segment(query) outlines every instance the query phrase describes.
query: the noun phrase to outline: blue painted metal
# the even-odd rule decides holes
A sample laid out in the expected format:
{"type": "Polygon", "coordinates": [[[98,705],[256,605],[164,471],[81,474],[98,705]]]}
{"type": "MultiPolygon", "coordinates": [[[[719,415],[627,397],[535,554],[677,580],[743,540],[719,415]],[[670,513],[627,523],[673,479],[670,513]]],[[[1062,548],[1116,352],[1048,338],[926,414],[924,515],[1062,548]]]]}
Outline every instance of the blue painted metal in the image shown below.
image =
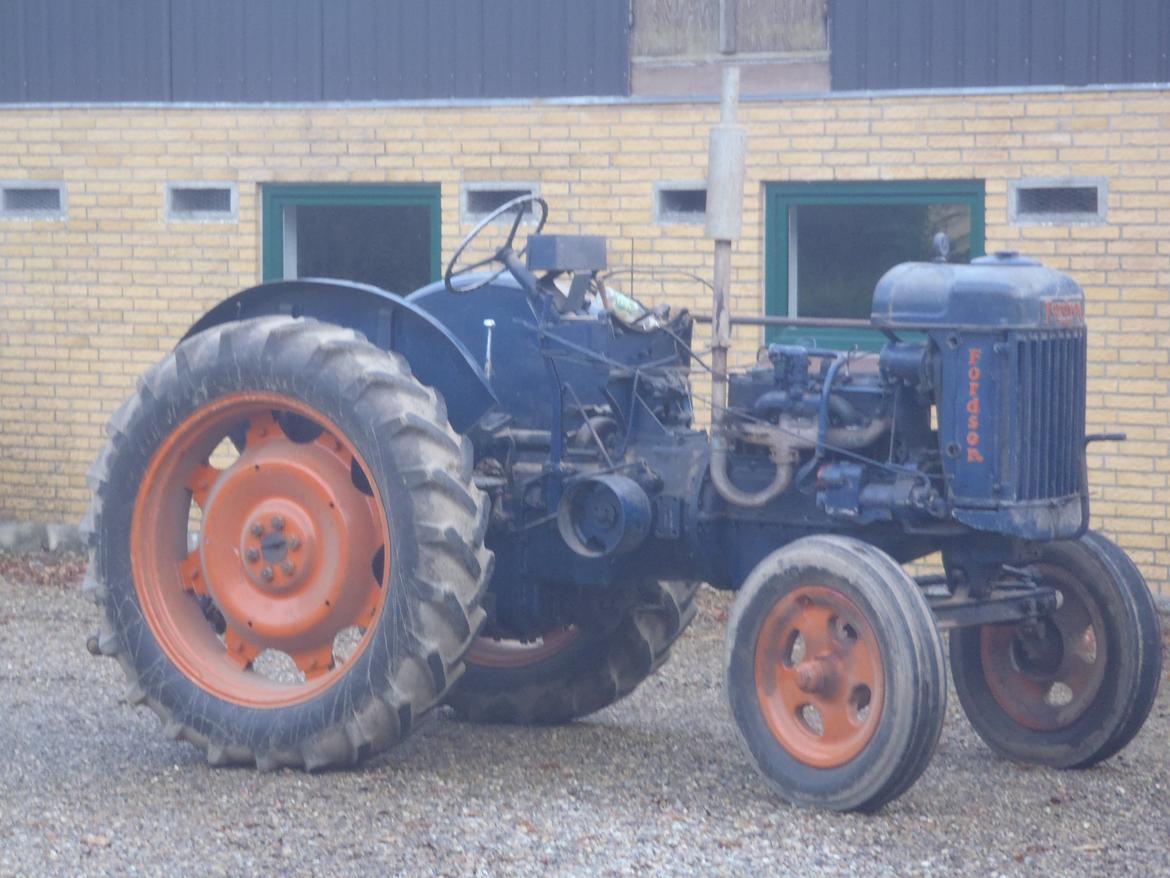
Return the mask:
{"type": "Polygon", "coordinates": [[[218,304],[191,327],[183,338],[225,322],[275,314],[309,317],[354,329],[378,346],[404,355],[418,380],[440,391],[445,399],[450,420],[457,430],[467,431],[497,402],[481,365],[456,334],[418,305],[380,288],[348,281],[320,279],[300,279],[266,283],[240,292],[218,304]]]}
{"type": "MultiPolygon", "coordinates": [[[[875,292],[872,323],[894,337],[865,369],[841,353],[797,346],[772,346],[768,363],[732,376],[729,394],[731,419],[783,428],[786,417],[807,425],[791,487],[761,508],[738,507],[722,498],[708,475],[708,436],[691,428],[689,321],[683,314],[665,326],[637,332],[604,313],[559,313],[539,282],[529,278],[532,294],[505,276],[471,296],[454,296],[436,284],[411,296],[477,353],[485,342],[484,320],[494,320],[494,386],[500,406],[472,433],[477,459],[506,474],[495,495],[496,522],[487,539],[497,553],[497,625],[527,637],[574,618],[564,603],[582,591],[630,588],[649,577],[700,578],[722,587],[737,587],[760,559],[780,545],[813,532],[858,535],[904,561],[941,549],[988,581],[1025,541],[1074,537],[1085,527],[1083,294],[1071,279],[1016,256],[1001,255],[970,266],[911,264],[892,269],[875,292]],[[625,508],[565,517],[581,497],[575,484],[601,484],[611,476],[650,501],[648,532],[630,524],[637,551],[619,553],[623,534],[605,529],[625,508]],[[888,425],[870,447],[846,449],[833,440],[843,427],[863,428],[876,422],[888,425]],[[573,534],[594,534],[602,550],[583,552],[573,534]],[[922,341],[901,341],[897,333],[912,329],[922,341]]],[[[762,447],[741,446],[730,455],[729,478],[743,492],[761,491],[775,477],[775,463],[762,447]]],[[[539,264],[555,273],[562,268],[553,249],[539,264]]]]}
{"type": "Polygon", "coordinates": [[[975,528],[1031,539],[1049,539],[1078,534],[1088,526],[1085,474],[1086,343],[1083,290],[1070,278],[1006,251],[976,260],[972,265],[909,263],[892,268],[876,285],[873,303],[873,323],[886,327],[927,328],[939,361],[941,390],[938,414],[943,461],[956,519],[975,528]]]}
{"type": "MultiPolygon", "coordinates": [[[[278,282],[246,290],[212,310],[191,332],[228,320],[273,313],[302,314],[356,328],[381,346],[405,355],[421,379],[443,391],[454,425],[471,439],[482,486],[493,496],[487,542],[497,555],[492,585],[493,629],[509,636],[536,637],[634,589],[649,578],[701,579],[718,587],[737,588],[760,560],[781,545],[815,532],[856,535],[905,562],[940,550],[976,596],[990,593],[1005,564],[1019,563],[1029,542],[1076,537],[1088,523],[1084,444],[1085,364],[1083,293],[1069,278],[1009,254],[969,265],[911,264],[891,269],[875,290],[872,323],[890,338],[877,357],[790,345],[770,348],[768,361],[730,377],[727,451],[714,478],[710,438],[692,427],[691,320],[685,311],[630,326],[598,307],[560,310],[548,276],[537,278],[518,262],[474,294],[458,295],[436,282],[404,298],[361,284],[316,280],[278,282]],[[745,505],[735,496],[762,492],[777,479],[778,466],[791,466],[787,487],[763,505],[745,505]],[[492,325],[491,378],[485,375],[489,321],[492,325]],[[782,450],[765,444],[785,435],[795,444],[782,450]]],[[[578,262],[590,276],[593,262],[551,244],[537,261],[553,275],[578,262]]]]}
{"type": "Polygon", "coordinates": [[[962,327],[1035,329],[1055,326],[1084,327],[1084,298],[1082,289],[1069,277],[1009,250],[976,259],[969,265],[942,263],[906,263],[893,267],[876,283],[870,319],[876,326],[898,328],[962,327]]]}

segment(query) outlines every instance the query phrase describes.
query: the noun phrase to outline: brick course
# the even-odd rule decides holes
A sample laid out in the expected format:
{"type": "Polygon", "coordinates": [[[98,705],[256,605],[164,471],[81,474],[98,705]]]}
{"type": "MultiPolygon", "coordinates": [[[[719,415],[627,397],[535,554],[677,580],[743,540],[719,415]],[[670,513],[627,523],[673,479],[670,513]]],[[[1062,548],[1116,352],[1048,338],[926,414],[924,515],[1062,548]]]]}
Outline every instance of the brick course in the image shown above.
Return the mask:
{"type": "MultiPolygon", "coordinates": [[[[704,177],[707,129],[718,118],[715,105],[616,103],[430,107],[156,108],[0,108],[0,180],[64,180],[69,194],[65,221],[0,220],[0,519],[55,521],[79,519],[88,499],[83,474],[104,439],[102,425],[145,367],[160,357],[204,309],[260,276],[260,187],[273,182],[440,183],[444,257],[467,230],[459,221],[459,186],[466,181],[537,182],[550,200],[554,230],[610,235],[612,260],[646,266],[677,266],[709,277],[712,251],[700,228],[652,224],[653,183],[704,177]],[[239,185],[239,221],[228,225],[165,221],[165,184],[177,181],[228,181],[239,185]]],[[[1090,461],[1095,523],[1128,548],[1156,589],[1170,596],[1170,500],[1170,188],[1170,90],[905,95],[746,103],[740,111],[750,134],[743,237],[735,251],[733,308],[743,314],[763,312],[763,188],[768,182],[942,179],[985,179],[987,249],[1020,249],[1077,278],[1086,288],[1090,329],[1089,430],[1128,432],[1124,446],[1094,446],[1090,461]],[[1016,226],[1008,223],[1008,183],[1023,177],[1106,177],[1109,188],[1107,223],[1089,226],[1016,226]]],[[[702,288],[692,283],[667,291],[672,302],[705,311],[710,307],[702,288]]],[[[750,359],[760,336],[741,330],[736,359],[750,359]]]]}

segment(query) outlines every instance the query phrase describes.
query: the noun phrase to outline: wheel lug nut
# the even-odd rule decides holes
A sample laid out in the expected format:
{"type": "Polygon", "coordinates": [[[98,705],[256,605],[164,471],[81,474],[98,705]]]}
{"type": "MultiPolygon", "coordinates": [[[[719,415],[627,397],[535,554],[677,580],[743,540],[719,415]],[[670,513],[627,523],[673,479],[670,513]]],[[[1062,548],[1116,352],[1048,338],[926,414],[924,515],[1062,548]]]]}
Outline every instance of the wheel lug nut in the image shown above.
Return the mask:
{"type": "Polygon", "coordinates": [[[263,527],[260,522],[256,522],[251,525],[250,530],[253,536],[260,537],[263,533],[263,527]]]}
{"type": "Polygon", "coordinates": [[[281,565],[281,570],[287,575],[292,575],[296,569],[294,563],[290,560],[285,560],[281,565]]]}
{"type": "Polygon", "coordinates": [[[274,572],[271,566],[266,566],[262,569],[261,574],[262,578],[266,581],[271,581],[274,577],[274,572]]]}
{"type": "Polygon", "coordinates": [[[284,520],[282,516],[276,515],[271,520],[271,525],[274,530],[279,531],[284,530],[284,520]]]}
{"type": "Polygon", "coordinates": [[[255,562],[259,559],[259,554],[256,550],[252,548],[248,548],[245,552],[245,557],[248,562],[255,562]]]}
{"type": "Polygon", "coordinates": [[[294,536],[288,540],[288,546],[290,550],[295,551],[299,549],[301,545],[300,539],[294,536]]]}

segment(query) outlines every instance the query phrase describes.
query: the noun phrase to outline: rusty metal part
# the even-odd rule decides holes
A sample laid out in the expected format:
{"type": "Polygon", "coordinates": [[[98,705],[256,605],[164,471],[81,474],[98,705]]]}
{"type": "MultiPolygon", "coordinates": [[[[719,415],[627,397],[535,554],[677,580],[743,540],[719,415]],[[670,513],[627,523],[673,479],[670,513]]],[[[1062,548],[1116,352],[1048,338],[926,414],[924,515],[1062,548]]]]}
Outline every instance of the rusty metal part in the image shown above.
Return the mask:
{"type": "Polygon", "coordinates": [[[760,627],[754,656],[757,696],[764,719],[779,744],[796,760],[819,769],[841,767],[857,757],[867,746],[879,724],[885,699],[883,659],[874,629],[860,609],[840,591],[821,585],[803,585],[792,590],[773,606],[760,627]]]}
{"type": "Polygon", "coordinates": [[[476,638],[464,658],[469,665],[501,669],[526,667],[546,660],[560,653],[577,641],[581,634],[578,628],[571,626],[552,630],[537,640],[527,641],[494,638],[484,635],[476,638]]]}
{"type": "Polygon", "coordinates": [[[280,707],[305,701],[336,681],[349,665],[337,665],[333,655],[334,640],[344,629],[356,627],[364,633],[350,660],[364,649],[385,601],[389,563],[382,563],[381,581],[374,575],[374,558],[380,551],[389,559],[389,522],[376,497],[357,488],[353,474],[355,465],[373,485],[367,465],[338,428],[304,403],[271,393],[239,393],[216,400],[195,411],[168,436],[151,460],[136,499],[131,536],[136,591],[145,617],[163,652],[187,677],[218,698],[251,707],[280,707]],[[287,654],[305,677],[305,682],[278,683],[252,670],[252,662],[268,649],[287,654]],[[236,461],[222,470],[209,463],[211,452],[241,423],[247,424],[244,447],[236,461]],[[293,442],[275,415],[308,419],[320,432],[311,442],[293,442]],[[192,498],[200,508],[202,519],[197,548],[184,554],[189,512],[192,498]],[[222,641],[190,595],[212,602],[224,619],[222,641]]]}
{"type": "MultiPolygon", "coordinates": [[[[777,424],[729,424],[725,422],[712,432],[710,466],[712,483],[722,498],[733,505],[748,507],[763,507],[790,487],[799,450],[815,448],[817,444],[818,426],[814,419],[782,416],[777,424]],[[766,447],[775,470],[772,482],[766,487],[754,492],[744,491],[733,484],[728,473],[729,458],[732,442],[736,440],[766,447]]],[[[875,419],[862,427],[837,427],[826,430],[825,445],[842,448],[865,448],[890,428],[890,419],[875,419]]]]}
{"type": "Polygon", "coordinates": [[[1039,581],[1061,593],[1060,605],[1046,617],[1013,625],[986,625],[980,631],[981,660],[989,690],[1002,709],[1021,726],[1037,731],[1053,731],[1069,726],[1091,706],[1105,681],[1107,658],[1110,648],[1102,615],[1093,598],[1075,576],[1056,565],[1039,565],[1034,569],[1039,581]]]}

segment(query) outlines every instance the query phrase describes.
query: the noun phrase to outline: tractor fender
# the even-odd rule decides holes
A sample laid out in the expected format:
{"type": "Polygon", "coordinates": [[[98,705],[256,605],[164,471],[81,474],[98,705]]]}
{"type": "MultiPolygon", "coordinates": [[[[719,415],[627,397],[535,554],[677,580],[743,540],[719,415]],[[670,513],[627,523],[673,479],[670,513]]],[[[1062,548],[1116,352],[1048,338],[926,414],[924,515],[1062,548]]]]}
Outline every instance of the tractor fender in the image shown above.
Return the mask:
{"type": "Polygon", "coordinates": [[[374,286],[344,280],[326,279],[298,279],[268,282],[234,294],[205,313],[186,333],[183,339],[223,323],[269,315],[303,316],[354,329],[380,348],[401,354],[408,362],[416,378],[443,394],[452,426],[463,434],[498,402],[482,368],[461,341],[435,317],[404,298],[374,286]]]}

